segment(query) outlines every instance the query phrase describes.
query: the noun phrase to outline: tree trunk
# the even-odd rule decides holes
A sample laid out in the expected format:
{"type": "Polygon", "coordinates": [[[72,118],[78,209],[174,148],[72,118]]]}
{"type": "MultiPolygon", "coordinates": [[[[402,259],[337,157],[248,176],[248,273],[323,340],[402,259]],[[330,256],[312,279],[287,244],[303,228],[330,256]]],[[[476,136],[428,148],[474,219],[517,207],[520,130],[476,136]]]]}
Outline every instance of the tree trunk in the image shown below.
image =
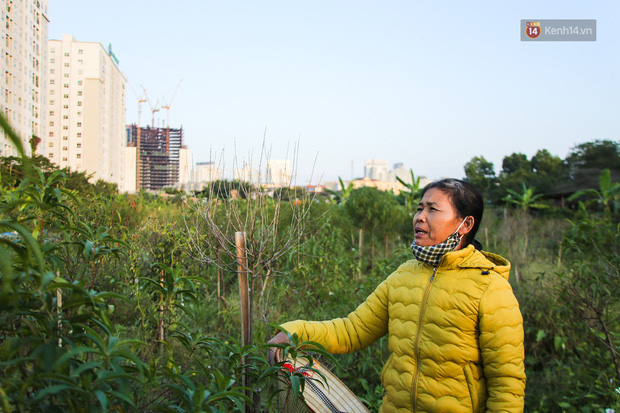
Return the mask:
{"type": "Polygon", "coordinates": [[[385,257],[387,258],[389,254],[388,255],[389,240],[389,236],[387,232],[386,232],[384,236],[385,240],[385,257]]]}
{"type": "Polygon", "coordinates": [[[373,231],[371,231],[370,234],[371,247],[370,258],[370,266],[372,267],[373,264],[375,251],[374,250],[374,245],[375,245],[373,241],[374,237],[373,235],[374,235],[373,231]]]}
{"type": "Polygon", "coordinates": [[[528,226],[526,222],[525,229],[525,239],[523,251],[522,256],[523,254],[523,259],[526,259],[527,255],[527,251],[529,240],[528,226]]]}
{"type": "Polygon", "coordinates": [[[362,275],[362,271],[363,251],[364,231],[364,228],[360,228],[359,245],[359,262],[358,275],[358,279],[361,279],[362,275]]]}
{"type": "Polygon", "coordinates": [[[519,285],[521,281],[521,278],[519,272],[518,267],[516,264],[514,267],[515,273],[515,277],[517,285],[519,285]]]}
{"type": "Polygon", "coordinates": [[[485,246],[487,249],[487,251],[489,247],[490,248],[488,233],[488,229],[489,228],[485,227],[485,246]]]}

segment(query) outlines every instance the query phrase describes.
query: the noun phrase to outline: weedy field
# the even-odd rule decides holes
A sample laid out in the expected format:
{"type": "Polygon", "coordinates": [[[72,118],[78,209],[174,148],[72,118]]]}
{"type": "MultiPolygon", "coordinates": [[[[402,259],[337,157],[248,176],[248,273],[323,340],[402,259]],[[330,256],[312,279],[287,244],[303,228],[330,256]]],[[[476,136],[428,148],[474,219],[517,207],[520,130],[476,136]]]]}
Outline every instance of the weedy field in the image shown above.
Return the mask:
{"type": "MultiPolygon", "coordinates": [[[[285,189],[269,196],[262,189],[236,182],[217,182],[201,193],[191,196],[171,190],[167,197],[147,193],[119,194],[106,182],[89,183],[85,174],[58,169],[40,156],[1,159],[0,226],[0,408],[5,412],[161,411],[165,412],[280,411],[275,384],[280,367],[268,364],[266,343],[279,323],[297,318],[322,319],[341,317],[356,308],[376,286],[411,255],[407,247],[412,237],[411,221],[420,188],[413,184],[399,196],[367,188],[313,196],[299,189],[285,189]],[[236,232],[244,232],[250,295],[250,326],[242,345],[236,232]],[[231,188],[241,196],[231,198],[231,188]]],[[[613,171],[599,169],[597,185],[561,200],[535,191],[521,179],[522,187],[507,179],[509,172],[499,177],[469,173],[467,178],[476,179],[490,200],[478,238],[486,248],[512,261],[511,282],[524,316],[527,373],[526,412],[620,410],[620,367],[619,186],[613,171]]],[[[388,352],[384,338],[360,353],[332,357],[322,354],[322,360],[375,412],[384,393],[378,377],[388,352]]],[[[19,147],[19,137],[9,135],[19,147]]],[[[287,349],[294,352],[303,342],[287,349]]]]}

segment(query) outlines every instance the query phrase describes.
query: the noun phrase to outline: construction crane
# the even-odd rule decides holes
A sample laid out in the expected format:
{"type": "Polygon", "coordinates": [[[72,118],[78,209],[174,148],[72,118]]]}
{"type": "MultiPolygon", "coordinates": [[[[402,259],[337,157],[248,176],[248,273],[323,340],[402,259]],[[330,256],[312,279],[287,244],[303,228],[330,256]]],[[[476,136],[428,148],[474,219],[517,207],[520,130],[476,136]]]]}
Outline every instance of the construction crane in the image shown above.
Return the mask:
{"type": "Polygon", "coordinates": [[[141,85],[144,95],[146,98],[146,100],[149,105],[151,109],[152,115],[152,125],[151,123],[152,128],[155,128],[155,112],[161,111],[158,107],[159,100],[156,101],[155,105],[152,105],[145,88],[141,85]]]}
{"type": "Polygon", "coordinates": [[[138,126],[140,126],[141,112],[141,105],[143,102],[147,102],[146,91],[143,92],[142,96],[138,96],[138,95],[130,82],[128,82],[133,93],[138,101],[138,118],[137,122],[138,126]]]}
{"type": "Polygon", "coordinates": [[[182,80],[182,78],[177,85],[177,86],[170,100],[166,105],[165,100],[163,106],[162,104],[162,108],[166,109],[166,152],[170,151],[169,150],[169,134],[170,129],[169,124],[169,111],[173,101],[181,84],[182,80]]]}
{"type": "Polygon", "coordinates": [[[166,117],[166,127],[168,130],[169,126],[169,111],[173,101],[175,97],[182,82],[182,78],[178,84],[169,102],[169,103],[166,104],[164,99],[164,105],[162,105],[162,109],[166,109],[167,112],[166,117]]]}

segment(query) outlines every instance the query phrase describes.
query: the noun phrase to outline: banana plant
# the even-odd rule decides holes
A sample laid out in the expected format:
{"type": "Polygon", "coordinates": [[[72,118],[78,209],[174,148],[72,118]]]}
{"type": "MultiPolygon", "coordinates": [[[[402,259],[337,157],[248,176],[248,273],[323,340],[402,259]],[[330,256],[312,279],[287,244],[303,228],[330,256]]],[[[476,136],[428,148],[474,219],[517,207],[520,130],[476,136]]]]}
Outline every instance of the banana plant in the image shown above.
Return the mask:
{"type": "Polygon", "coordinates": [[[603,207],[603,209],[606,214],[617,213],[620,209],[620,182],[612,182],[610,169],[604,169],[599,176],[599,190],[591,189],[585,189],[576,192],[568,198],[568,201],[573,201],[582,198],[589,198],[583,203],[586,207],[592,203],[596,203],[603,207]]]}
{"type": "Polygon", "coordinates": [[[529,187],[531,188],[526,187],[525,183],[522,183],[522,193],[517,192],[509,189],[506,191],[510,194],[503,198],[504,201],[515,205],[519,208],[524,212],[528,212],[532,209],[546,209],[550,206],[540,201],[543,196],[542,194],[535,194],[535,187],[529,187]]]}
{"type": "Polygon", "coordinates": [[[418,203],[420,202],[422,189],[420,185],[421,178],[414,176],[413,170],[410,169],[411,179],[411,183],[403,181],[400,177],[396,177],[397,181],[399,182],[407,188],[407,191],[402,191],[397,197],[401,203],[405,205],[408,211],[415,212],[417,208],[418,203]]]}

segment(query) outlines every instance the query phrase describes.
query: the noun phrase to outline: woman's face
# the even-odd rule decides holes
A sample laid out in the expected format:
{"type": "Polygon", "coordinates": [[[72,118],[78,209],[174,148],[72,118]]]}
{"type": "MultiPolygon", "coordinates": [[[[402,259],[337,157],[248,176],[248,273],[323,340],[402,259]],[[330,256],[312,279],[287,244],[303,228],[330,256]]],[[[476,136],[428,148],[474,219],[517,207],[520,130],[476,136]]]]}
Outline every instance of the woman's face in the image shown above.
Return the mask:
{"type": "Polygon", "coordinates": [[[430,246],[438,244],[446,240],[450,235],[456,231],[462,220],[458,216],[450,201],[449,196],[444,192],[436,188],[432,188],[426,192],[424,196],[418,205],[418,208],[413,220],[415,240],[416,245],[421,246],[430,246]]]}

